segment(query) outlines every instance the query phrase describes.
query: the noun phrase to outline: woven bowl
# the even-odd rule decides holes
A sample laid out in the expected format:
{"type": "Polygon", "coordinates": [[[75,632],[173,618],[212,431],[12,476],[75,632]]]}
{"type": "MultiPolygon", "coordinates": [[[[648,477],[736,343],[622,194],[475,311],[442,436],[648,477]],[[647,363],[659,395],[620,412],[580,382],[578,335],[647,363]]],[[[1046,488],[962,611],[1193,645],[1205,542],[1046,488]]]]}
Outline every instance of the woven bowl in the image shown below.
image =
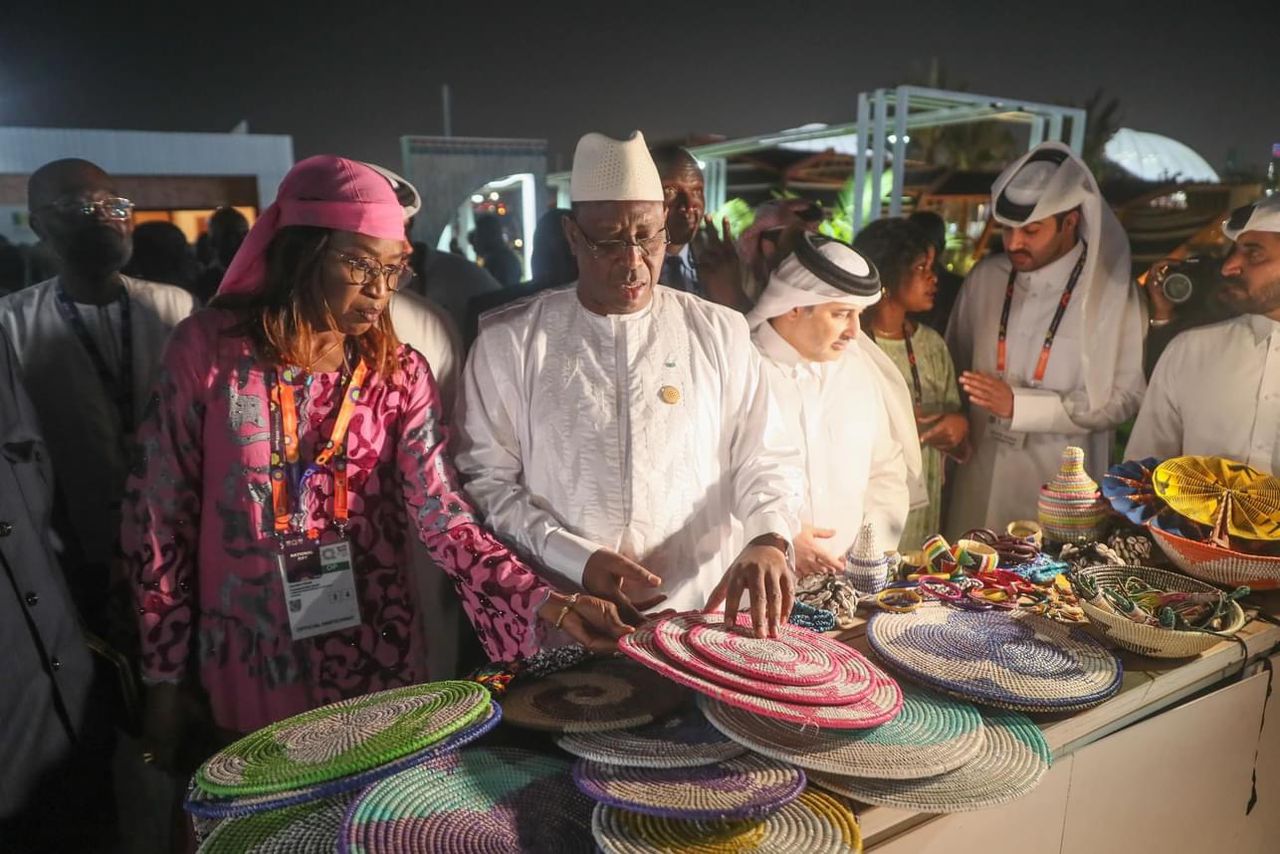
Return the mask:
{"type": "MultiPolygon", "coordinates": [[[[1120,615],[1103,610],[1080,598],[1080,604],[1090,621],[1085,627],[1094,635],[1137,653],[1156,658],[1180,658],[1199,655],[1224,639],[1204,632],[1176,630],[1136,623],[1120,615]]],[[[1111,565],[1091,567],[1075,571],[1075,577],[1088,577],[1102,584],[1117,584],[1130,577],[1136,577],[1157,588],[1173,591],[1196,593],[1201,592],[1220,593],[1212,586],[1173,572],[1145,567],[1111,565]]],[[[1242,628],[1246,618],[1241,606],[1234,601],[1229,604],[1227,622],[1223,634],[1233,634],[1242,628]]]]}
{"type": "Polygon", "coordinates": [[[1280,557],[1247,554],[1204,542],[1190,540],[1159,528],[1153,519],[1147,526],[1156,542],[1172,562],[1180,569],[1198,579],[1227,587],[1248,586],[1253,590],[1268,590],[1280,588],[1280,557]]]}

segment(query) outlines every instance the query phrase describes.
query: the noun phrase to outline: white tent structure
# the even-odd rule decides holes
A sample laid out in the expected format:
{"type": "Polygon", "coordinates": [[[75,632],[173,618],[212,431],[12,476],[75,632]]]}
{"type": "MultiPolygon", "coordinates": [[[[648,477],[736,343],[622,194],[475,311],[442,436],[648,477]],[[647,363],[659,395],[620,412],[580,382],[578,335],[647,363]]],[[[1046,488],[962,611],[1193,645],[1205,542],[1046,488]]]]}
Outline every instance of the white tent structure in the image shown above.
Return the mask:
{"type": "Polygon", "coordinates": [[[1183,143],[1162,135],[1121,127],[1107,142],[1104,149],[1105,157],[1134,177],[1149,182],[1220,183],[1219,176],[1203,157],[1183,143]]]}

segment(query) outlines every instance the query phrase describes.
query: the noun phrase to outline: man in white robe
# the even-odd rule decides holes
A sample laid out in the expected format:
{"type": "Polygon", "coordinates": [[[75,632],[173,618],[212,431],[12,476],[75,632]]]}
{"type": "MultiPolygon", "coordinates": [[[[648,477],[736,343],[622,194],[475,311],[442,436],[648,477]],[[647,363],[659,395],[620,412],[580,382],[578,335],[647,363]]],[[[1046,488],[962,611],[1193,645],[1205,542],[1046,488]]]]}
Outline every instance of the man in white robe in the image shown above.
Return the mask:
{"type": "Polygon", "coordinates": [[[470,479],[467,488],[494,530],[565,582],[617,600],[631,620],[663,596],[667,606],[682,610],[726,604],[726,616],[732,620],[743,592],[750,593],[754,629],[761,637],[789,614],[793,585],[789,542],[798,528],[801,481],[798,450],[788,446],[745,321],[734,311],[657,284],[666,246],[662,185],[639,132],[624,142],[589,133],[578,142],[571,181],[573,216],[565,219],[565,233],[579,263],[579,281],[572,287],[542,293],[486,314],[465,370],[458,411],[457,466],[470,479]],[[746,545],[734,530],[735,516],[744,529],[746,545]]]}
{"type": "Polygon", "coordinates": [[[1222,268],[1224,287],[1220,295],[1229,305],[1243,313],[1237,318],[1182,332],[1168,346],[1156,365],[1126,452],[1128,459],[1190,455],[1223,456],[1273,474],[1280,474],[1280,195],[1237,209],[1223,225],[1224,234],[1235,243],[1222,268]]]}
{"type": "Polygon", "coordinates": [[[1085,164],[1064,145],[1054,142],[1040,145],[1006,169],[992,188],[993,216],[1003,227],[1004,253],[983,260],[967,276],[945,335],[970,404],[972,460],[958,468],[944,530],[952,537],[974,527],[1001,528],[1011,520],[1035,518],[1038,490],[1058,469],[1063,448],[1071,444],[1085,449],[1087,471],[1098,481],[1108,467],[1114,428],[1137,412],[1144,388],[1142,353],[1145,318],[1139,294],[1131,280],[1128,239],[1085,164]]]}
{"type": "Polygon", "coordinates": [[[921,462],[910,397],[899,372],[867,337],[858,335],[861,310],[881,299],[880,276],[870,262],[849,246],[827,238],[804,234],[794,253],[775,270],[759,302],[747,318],[781,411],[787,417],[794,442],[802,449],[805,466],[805,500],[801,513],[802,531],[794,542],[798,574],[844,572],[846,556],[866,523],[874,542],[863,545],[878,552],[895,549],[910,508],[909,469],[920,475],[921,462]]]}
{"type": "Polygon", "coordinates": [[[119,510],[135,425],[140,423],[170,330],[194,309],[193,297],[180,288],[133,279],[118,273],[131,254],[132,203],[117,196],[110,175],[84,160],[60,160],[41,167],[29,178],[28,195],[32,227],[58,259],[59,276],[0,299],[0,324],[14,348],[24,384],[34,405],[49,451],[65,517],[57,531],[71,551],[67,561],[69,586],[90,627],[101,632],[109,569],[118,534],[119,510]]]}
{"type": "MultiPolygon", "coordinates": [[[[424,637],[432,638],[427,653],[428,677],[432,680],[454,679],[459,675],[460,641],[472,628],[463,621],[460,603],[449,576],[437,565],[417,536],[408,539],[410,580],[424,637]]],[[[410,289],[402,289],[395,294],[390,304],[391,318],[397,337],[426,358],[441,396],[443,423],[450,425],[463,358],[460,333],[449,314],[433,301],[410,289]]],[[[373,163],[365,163],[391,183],[404,210],[406,230],[423,205],[421,195],[415,186],[397,173],[373,163]]]]}

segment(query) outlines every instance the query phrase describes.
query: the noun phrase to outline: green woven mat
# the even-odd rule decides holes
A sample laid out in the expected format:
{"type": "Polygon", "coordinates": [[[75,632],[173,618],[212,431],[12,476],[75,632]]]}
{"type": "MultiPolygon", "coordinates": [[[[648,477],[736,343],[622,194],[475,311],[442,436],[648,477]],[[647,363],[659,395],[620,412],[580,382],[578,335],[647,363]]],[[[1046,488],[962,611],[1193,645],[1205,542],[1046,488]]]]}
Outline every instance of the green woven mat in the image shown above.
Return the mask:
{"type": "Polygon", "coordinates": [[[214,795],[241,796],[283,791],[321,783],[368,770],[429,746],[488,714],[490,697],[485,687],[473,682],[447,681],[405,687],[345,700],[288,718],[248,735],[218,753],[197,770],[196,781],[202,789],[214,795]]]}
{"type": "Polygon", "coordinates": [[[336,850],[345,813],[354,797],[354,792],[340,796],[222,821],[198,849],[198,854],[330,854],[336,850]]]}

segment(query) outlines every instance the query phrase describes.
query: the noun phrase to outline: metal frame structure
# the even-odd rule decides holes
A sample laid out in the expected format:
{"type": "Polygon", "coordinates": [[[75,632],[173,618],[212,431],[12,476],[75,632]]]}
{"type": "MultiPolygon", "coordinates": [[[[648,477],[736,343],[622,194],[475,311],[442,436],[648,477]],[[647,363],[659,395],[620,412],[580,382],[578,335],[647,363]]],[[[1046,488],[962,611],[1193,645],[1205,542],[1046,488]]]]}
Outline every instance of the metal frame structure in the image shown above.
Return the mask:
{"type": "MultiPolygon", "coordinates": [[[[869,142],[855,159],[854,199],[863,200],[871,182],[880,180],[888,158],[893,174],[888,216],[901,215],[907,140],[910,131],[984,121],[998,121],[1029,126],[1027,150],[1046,140],[1062,141],[1078,154],[1082,151],[1087,117],[1083,109],[981,94],[903,85],[858,94],[856,121],[817,128],[777,132],[689,147],[689,151],[702,163],[706,184],[706,204],[709,211],[719,210],[726,200],[727,157],[794,142],[827,139],[851,134],[869,142]]],[[[882,205],[872,205],[866,218],[860,204],[853,205],[853,232],[879,217],[882,205]]],[[[548,176],[567,201],[568,172],[548,176]]]]}

